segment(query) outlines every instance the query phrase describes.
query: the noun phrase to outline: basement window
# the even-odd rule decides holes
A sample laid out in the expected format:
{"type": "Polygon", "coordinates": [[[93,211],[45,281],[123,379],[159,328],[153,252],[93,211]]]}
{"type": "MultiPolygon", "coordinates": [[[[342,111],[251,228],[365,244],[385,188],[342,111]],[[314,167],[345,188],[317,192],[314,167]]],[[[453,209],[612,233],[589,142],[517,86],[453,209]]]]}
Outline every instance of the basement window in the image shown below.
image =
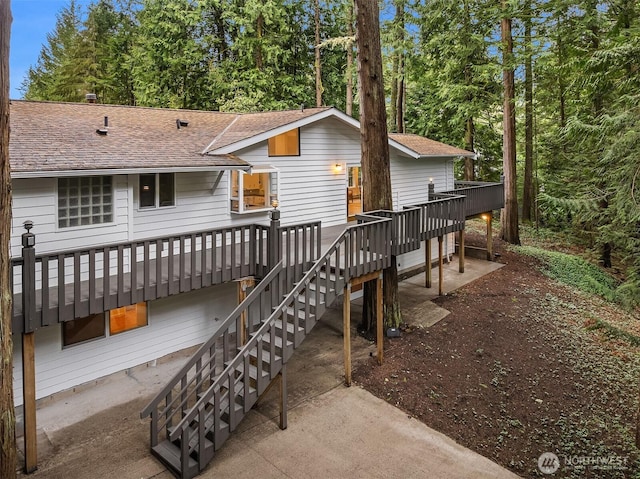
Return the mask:
{"type": "Polygon", "coordinates": [[[175,173],[156,173],[154,174],[143,174],[139,175],[139,208],[143,209],[150,208],[159,208],[171,206],[175,206],[175,173]]]}
{"type": "Polygon", "coordinates": [[[294,129],[268,139],[268,154],[270,157],[279,156],[300,156],[300,146],[299,129],[294,129]]]}
{"type": "Polygon", "coordinates": [[[230,190],[231,194],[230,201],[231,211],[234,213],[249,213],[262,211],[266,211],[273,208],[273,203],[278,200],[278,170],[272,167],[265,167],[263,168],[254,168],[251,173],[239,171],[231,171],[230,180],[230,190]]]}
{"type": "Polygon", "coordinates": [[[109,333],[112,335],[117,334],[144,326],[148,325],[147,306],[146,302],[142,302],[136,304],[114,309],[109,312],[109,333]]]}
{"type": "Polygon", "coordinates": [[[62,322],[62,341],[63,347],[71,346],[106,337],[105,326],[105,313],[101,313],[74,320],[62,322]]]}

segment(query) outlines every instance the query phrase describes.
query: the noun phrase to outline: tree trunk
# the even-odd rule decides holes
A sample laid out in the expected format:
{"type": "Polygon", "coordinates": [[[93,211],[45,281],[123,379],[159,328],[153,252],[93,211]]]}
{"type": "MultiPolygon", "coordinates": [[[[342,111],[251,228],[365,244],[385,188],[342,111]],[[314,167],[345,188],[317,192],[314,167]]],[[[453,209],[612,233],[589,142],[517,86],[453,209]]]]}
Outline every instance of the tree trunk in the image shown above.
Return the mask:
{"type": "Polygon", "coordinates": [[[8,479],[16,478],[16,455],[15,422],[13,394],[13,351],[11,325],[12,296],[11,291],[10,246],[11,220],[11,186],[9,156],[9,64],[10,30],[12,21],[10,0],[0,0],[0,300],[0,466],[0,477],[8,479]]]}
{"type": "MultiPolygon", "coordinates": [[[[469,116],[465,123],[465,135],[464,139],[466,151],[475,152],[475,128],[473,116],[469,116]]],[[[465,85],[467,89],[466,100],[470,105],[474,100],[474,95],[469,91],[473,84],[473,73],[471,69],[471,57],[469,57],[464,69],[465,85]]],[[[463,1],[464,14],[463,33],[464,41],[469,42],[472,35],[471,20],[471,12],[467,1],[463,1]]],[[[476,179],[475,170],[475,159],[472,157],[465,157],[464,162],[464,181],[473,181],[476,179]]]]}
{"type": "MultiPolygon", "coordinates": [[[[365,211],[380,209],[391,210],[393,206],[390,173],[389,149],[386,116],[384,86],[382,74],[382,62],[379,27],[379,14],[378,3],[367,0],[355,0],[358,56],[358,70],[360,85],[361,160],[363,183],[363,206],[365,211]]],[[[397,270],[395,260],[384,272],[383,288],[385,325],[398,326],[401,321],[398,293],[397,270]]],[[[375,287],[365,284],[362,329],[374,334],[376,329],[375,310],[375,287]]]]}
{"type": "Polygon", "coordinates": [[[321,73],[320,37],[320,11],[319,0],[315,0],[315,11],[314,15],[315,29],[315,70],[316,92],[316,107],[322,107],[322,97],[323,91],[321,73]]]}
{"type": "Polygon", "coordinates": [[[531,35],[531,19],[532,13],[531,0],[525,1],[525,36],[524,40],[525,54],[525,163],[523,189],[522,220],[531,221],[532,215],[534,190],[533,187],[533,131],[534,127],[533,122],[533,69],[531,35]]]}
{"type": "MultiPolygon", "coordinates": [[[[353,47],[350,42],[347,46],[346,90],[346,114],[352,117],[353,111],[353,77],[352,73],[353,61],[353,47]]],[[[353,24],[354,19],[353,0],[349,1],[347,24],[347,33],[348,37],[352,37],[354,35],[353,24]]]]}
{"type": "Polygon", "coordinates": [[[513,52],[513,43],[511,31],[512,22],[507,10],[507,0],[502,0],[502,7],[504,14],[501,23],[502,44],[503,52],[503,79],[504,91],[503,120],[503,167],[505,179],[505,206],[501,219],[502,226],[501,237],[510,244],[520,244],[519,235],[517,193],[516,154],[515,92],[514,79],[513,52]]]}
{"type": "MultiPolygon", "coordinates": [[[[465,150],[472,152],[474,152],[474,139],[475,129],[473,119],[472,117],[468,117],[465,126],[465,150]]],[[[470,157],[465,157],[464,162],[464,181],[475,181],[475,171],[474,158],[470,157]]]]}
{"type": "Polygon", "coordinates": [[[398,62],[397,85],[396,114],[396,131],[399,133],[405,133],[404,122],[405,90],[404,73],[404,57],[402,53],[400,53],[399,64],[398,62]]]}

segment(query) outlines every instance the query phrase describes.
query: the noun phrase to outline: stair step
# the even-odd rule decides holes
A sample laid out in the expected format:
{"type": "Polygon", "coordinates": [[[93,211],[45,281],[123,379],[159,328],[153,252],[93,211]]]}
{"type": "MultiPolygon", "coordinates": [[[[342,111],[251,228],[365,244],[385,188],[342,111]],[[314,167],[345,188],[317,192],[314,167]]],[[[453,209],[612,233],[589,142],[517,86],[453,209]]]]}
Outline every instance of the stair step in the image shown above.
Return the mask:
{"type": "Polygon", "coordinates": [[[260,354],[260,357],[263,363],[270,365],[274,362],[278,362],[282,360],[281,356],[276,354],[272,359],[270,352],[266,350],[261,349],[259,353],[257,351],[257,347],[251,350],[250,353],[251,358],[258,360],[258,354],[260,354]]]}
{"type": "MultiPolygon", "coordinates": [[[[291,322],[287,322],[285,323],[287,331],[287,332],[289,339],[293,338],[295,333],[295,328],[296,326],[291,322]]],[[[278,319],[274,321],[274,326],[275,326],[277,330],[282,330],[283,326],[283,321],[280,319],[278,319]]],[[[298,326],[298,332],[304,334],[304,327],[298,326]]]]}
{"type": "MultiPolygon", "coordinates": [[[[274,344],[277,352],[281,355],[282,353],[283,346],[283,342],[281,337],[276,336],[274,339],[274,344]]],[[[269,335],[265,335],[262,340],[263,344],[268,345],[272,344],[271,343],[271,338],[269,335]]],[[[286,345],[287,348],[293,348],[294,344],[294,343],[287,338],[286,345]]]]}
{"type": "Polygon", "coordinates": [[[189,456],[188,463],[184,469],[181,466],[181,448],[170,441],[166,440],[161,442],[157,445],[151,448],[152,454],[156,457],[177,477],[185,478],[189,479],[195,477],[199,472],[198,462],[189,456]]]}
{"type": "MultiPolygon", "coordinates": [[[[315,319],[315,314],[310,311],[308,316],[304,308],[298,308],[297,314],[301,327],[308,318],[315,319]]],[[[291,320],[295,313],[293,306],[288,306],[285,311],[291,320]]]]}

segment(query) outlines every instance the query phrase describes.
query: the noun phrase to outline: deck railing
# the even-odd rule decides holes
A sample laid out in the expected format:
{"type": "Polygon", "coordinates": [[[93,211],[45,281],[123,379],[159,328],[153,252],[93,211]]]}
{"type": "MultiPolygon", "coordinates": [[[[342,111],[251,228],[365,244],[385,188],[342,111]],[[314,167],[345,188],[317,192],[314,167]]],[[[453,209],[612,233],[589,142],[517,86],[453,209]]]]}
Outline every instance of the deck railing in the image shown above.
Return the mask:
{"type": "MultiPolygon", "coordinates": [[[[217,229],[134,241],[89,248],[35,255],[35,247],[23,248],[23,257],[12,259],[13,331],[19,333],[137,303],[161,298],[218,284],[247,276],[263,277],[269,270],[270,226],[250,224],[217,229]]],[[[299,275],[320,256],[320,221],[284,227],[276,226],[276,237],[280,238],[279,251],[287,255],[286,271],[289,276],[299,275]]]]}
{"type": "Polygon", "coordinates": [[[364,214],[356,215],[356,219],[360,222],[374,221],[382,217],[391,219],[392,243],[392,255],[397,256],[420,248],[421,238],[421,212],[420,208],[414,207],[408,207],[401,211],[378,210],[367,212],[364,214]]]}
{"type": "Polygon", "coordinates": [[[430,201],[421,204],[408,207],[412,209],[419,208],[421,221],[420,229],[421,235],[421,240],[427,240],[446,235],[446,234],[456,232],[464,229],[465,223],[465,216],[464,211],[465,201],[465,197],[451,194],[439,193],[431,195],[430,201]]]}
{"type": "Polygon", "coordinates": [[[504,207],[504,183],[493,183],[466,181],[455,181],[455,189],[445,193],[448,193],[465,196],[465,216],[469,217],[500,209],[504,207]]]}

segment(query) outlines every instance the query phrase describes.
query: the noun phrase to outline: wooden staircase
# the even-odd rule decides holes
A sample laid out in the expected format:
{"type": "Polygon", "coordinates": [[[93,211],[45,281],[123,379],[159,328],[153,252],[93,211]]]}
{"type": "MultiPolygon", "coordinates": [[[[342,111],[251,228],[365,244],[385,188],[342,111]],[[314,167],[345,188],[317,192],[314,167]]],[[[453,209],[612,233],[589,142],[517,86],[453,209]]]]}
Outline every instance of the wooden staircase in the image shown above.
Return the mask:
{"type": "Polygon", "coordinates": [[[141,418],[151,416],[151,452],[178,478],[190,478],[197,476],[211,461],[217,451],[266,390],[278,379],[283,392],[280,427],[286,428],[286,365],[292,354],[339,295],[350,280],[384,269],[391,262],[391,219],[377,218],[361,224],[350,226],[306,272],[295,273],[300,269],[293,259],[286,258],[278,263],[229,316],[218,329],[141,413],[141,418]]]}

